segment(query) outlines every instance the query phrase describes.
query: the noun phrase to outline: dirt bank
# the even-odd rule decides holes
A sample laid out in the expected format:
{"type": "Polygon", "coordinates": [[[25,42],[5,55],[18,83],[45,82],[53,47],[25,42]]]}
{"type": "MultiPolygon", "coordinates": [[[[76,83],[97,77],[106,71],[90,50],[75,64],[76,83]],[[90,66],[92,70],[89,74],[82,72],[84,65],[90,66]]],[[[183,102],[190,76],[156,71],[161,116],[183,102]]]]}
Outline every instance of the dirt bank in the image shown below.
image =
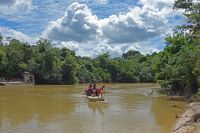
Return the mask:
{"type": "Polygon", "coordinates": [[[200,102],[196,102],[194,103],[190,103],[188,106],[183,112],[181,116],[177,116],[178,118],[177,122],[173,130],[172,129],[172,133],[200,133],[200,102]]]}

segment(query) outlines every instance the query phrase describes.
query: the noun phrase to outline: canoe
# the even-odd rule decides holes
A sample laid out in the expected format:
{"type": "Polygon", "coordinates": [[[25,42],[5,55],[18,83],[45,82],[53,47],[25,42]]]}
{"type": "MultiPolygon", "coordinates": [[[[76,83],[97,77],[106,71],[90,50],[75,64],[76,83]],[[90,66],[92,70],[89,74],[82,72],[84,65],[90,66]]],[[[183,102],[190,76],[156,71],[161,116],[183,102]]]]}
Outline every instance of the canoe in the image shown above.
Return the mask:
{"type": "Polygon", "coordinates": [[[99,101],[104,101],[104,98],[102,98],[95,96],[96,97],[90,96],[86,96],[86,98],[90,101],[94,101],[92,102],[99,101]]]}
{"type": "Polygon", "coordinates": [[[1,83],[0,82],[0,86],[5,86],[5,84],[1,83]]]}

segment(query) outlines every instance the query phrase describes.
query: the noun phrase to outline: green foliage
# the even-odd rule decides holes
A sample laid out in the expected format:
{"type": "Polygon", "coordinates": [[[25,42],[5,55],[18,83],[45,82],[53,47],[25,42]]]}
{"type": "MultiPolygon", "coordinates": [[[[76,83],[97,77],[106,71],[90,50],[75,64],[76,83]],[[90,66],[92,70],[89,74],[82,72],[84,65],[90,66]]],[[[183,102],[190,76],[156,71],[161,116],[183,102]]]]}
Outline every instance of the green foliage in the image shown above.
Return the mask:
{"type": "Polygon", "coordinates": [[[187,23],[181,26],[179,26],[179,30],[180,28],[184,33],[185,31],[189,32],[189,35],[192,35],[194,37],[200,37],[200,4],[199,0],[198,2],[194,0],[176,0],[174,5],[174,9],[181,9],[185,11],[184,15],[185,15],[187,19],[187,23]]]}
{"type": "Polygon", "coordinates": [[[77,83],[78,81],[77,77],[76,76],[76,75],[79,65],[75,56],[72,54],[71,53],[69,50],[66,50],[63,54],[65,55],[64,60],[63,62],[62,60],[62,79],[65,83],[74,84],[72,83],[77,83]]]}
{"type": "Polygon", "coordinates": [[[2,41],[3,39],[3,38],[0,33],[0,45],[4,44],[3,43],[2,41]]]}
{"type": "Polygon", "coordinates": [[[197,73],[198,73],[198,67],[200,66],[197,66],[200,55],[200,45],[198,45],[194,44],[194,41],[187,41],[190,39],[186,36],[178,34],[172,37],[168,38],[167,39],[170,44],[165,49],[162,53],[161,56],[159,63],[157,65],[157,80],[161,80],[166,81],[164,82],[168,85],[162,88],[168,89],[169,94],[172,95],[187,95],[189,98],[191,95],[196,93],[199,85],[198,81],[199,77],[197,73]]]}
{"type": "Polygon", "coordinates": [[[61,63],[60,58],[61,60],[60,51],[60,50],[56,48],[52,47],[51,42],[48,42],[50,41],[44,39],[40,39],[37,43],[37,47],[33,47],[33,51],[34,51],[31,59],[28,60],[29,64],[29,68],[28,70],[32,72],[35,75],[36,83],[44,84],[48,83],[52,83],[53,84],[61,82],[62,75],[61,74],[61,63]]]}
{"type": "Polygon", "coordinates": [[[19,41],[12,38],[9,43],[0,46],[0,69],[1,73],[0,77],[8,78],[22,78],[23,71],[28,71],[34,74],[35,78],[36,84],[71,84],[78,83],[101,82],[122,82],[126,83],[143,82],[154,82],[153,64],[150,58],[154,56],[143,56],[140,52],[136,51],[129,51],[126,53],[124,53],[122,58],[111,59],[108,53],[100,55],[93,59],[86,57],[79,57],[75,55],[75,52],[65,48],[58,48],[54,47],[50,41],[43,39],[38,40],[37,45],[30,45],[19,41]]]}
{"type": "Polygon", "coordinates": [[[5,53],[3,47],[0,46],[0,77],[5,77],[5,73],[4,73],[6,70],[7,64],[8,66],[8,61],[6,55],[6,51],[5,53]]]}
{"type": "Polygon", "coordinates": [[[127,52],[122,54],[122,57],[126,59],[129,58],[139,55],[141,55],[141,53],[139,51],[131,50],[127,52]]]}
{"type": "Polygon", "coordinates": [[[170,95],[185,95],[189,97],[194,94],[198,92],[197,91],[200,85],[199,78],[199,68],[200,46],[200,41],[199,37],[200,25],[200,13],[199,15],[200,9],[200,3],[198,2],[193,2],[193,0],[176,0],[174,5],[174,9],[184,9],[185,11],[184,15],[185,15],[187,19],[187,23],[185,25],[179,26],[180,32],[175,33],[173,36],[166,38],[168,45],[164,50],[164,51],[160,53],[160,58],[155,68],[156,72],[156,79],[160,81],[161,87],[165,89],[169,96],[170,95]]]}

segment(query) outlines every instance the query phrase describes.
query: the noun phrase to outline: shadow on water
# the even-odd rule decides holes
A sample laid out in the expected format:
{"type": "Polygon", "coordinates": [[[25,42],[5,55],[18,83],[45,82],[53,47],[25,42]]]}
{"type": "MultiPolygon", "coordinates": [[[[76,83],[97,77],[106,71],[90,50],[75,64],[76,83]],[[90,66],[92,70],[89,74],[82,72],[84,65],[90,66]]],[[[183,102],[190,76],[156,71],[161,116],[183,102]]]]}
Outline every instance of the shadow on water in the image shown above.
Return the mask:
{"type": "Polygon", "coordinates": [[[154,114],[157,124],[161,127],[161,131],[164,133],[169,133],[172,128],[173,125],[176,120],[176,114],[180,114],[186,106],[186,103],[184,101],[180,100],[170,100],[166,97],[162,97],[158,98],[154,98],[153,101],[152,107],[152,111],[154,114]]]}

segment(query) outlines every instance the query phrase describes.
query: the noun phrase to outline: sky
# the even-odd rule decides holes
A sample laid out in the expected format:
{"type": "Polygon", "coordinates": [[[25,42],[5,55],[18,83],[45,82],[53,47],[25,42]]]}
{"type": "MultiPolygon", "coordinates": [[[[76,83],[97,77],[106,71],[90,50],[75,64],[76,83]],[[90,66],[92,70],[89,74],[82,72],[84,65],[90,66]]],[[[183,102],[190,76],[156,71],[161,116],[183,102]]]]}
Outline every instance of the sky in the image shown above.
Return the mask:
{"type": "Polygon", "coordinates": [[[180,11],[175,11],[172,9],[174,0],[0,0],[0,34],[4,37],[12,37],[31,44],[31,45],[35,45],[37,40],[40,38],[45,38],[51,40],[56,47],[66,47],[76,52],[76,55],[93,57],[108,52],[110,53],[111,57],[118,57],[122,55],[122,53],[132,50],[137,50],[144,54],[149,54],[163,50],[165,46],[165,38],[171,35],[176,26],[182,24],[185,20],[180,11]]]}

